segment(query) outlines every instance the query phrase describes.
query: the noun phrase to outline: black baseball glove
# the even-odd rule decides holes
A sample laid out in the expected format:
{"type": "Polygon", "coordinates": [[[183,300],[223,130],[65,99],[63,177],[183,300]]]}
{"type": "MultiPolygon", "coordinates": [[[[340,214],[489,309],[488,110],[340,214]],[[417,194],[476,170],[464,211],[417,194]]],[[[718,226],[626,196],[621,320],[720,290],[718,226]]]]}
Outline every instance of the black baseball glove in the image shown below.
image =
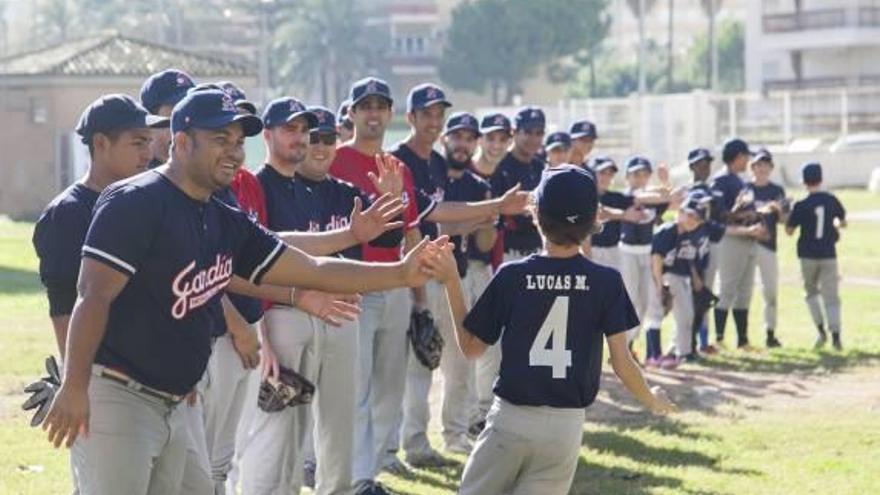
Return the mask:
{"type": "Polygon", "coordinates": [[[703,308],[707,309],[713,306],[718,302],[719,298],[707,287],[703,287],[702,290],[698,291],[694,293],[694,307],[699,308],[703,308]]]}
{"type": "Polygon", "coordinates": [[[259,408],[266,412],[277,412],[289,407],[310,403],[315,392],[315,386],[310,381],[300,374],[283,366],[279,366],[279,376],[277,380],[271,377],[261,383],[258,400],[259,408]]]}
{"type": "Polygon", "coordinates": [[[673,303],[674,298],[668,285],[663,285],[661,292],[661,301],[663,309],[663,316],[667,315],[672,309],[673,303]]]}
{"type": "Polygon", "coordinates": [[[36,427],[40,425],[46,417],[55,395],[61,384],[61,378],[57,362],[53,356],[46,357],[45,366],[47,375],[39,380],[25,387],[24,392],[31,395],[22,406],[23,410],[28,411],[37,408],[33,416],[30,423],[31,427],[36,427]]]}
{"type": "Polygon", "coordinates": [[[430,311],[426,310],[421,311],[414,311],[411,316],[411,322],[408,331],[408,335],[414,352],[420,363],[421,363],[431,371],[439,367],[444,341],[432,317],[430,311]]]}

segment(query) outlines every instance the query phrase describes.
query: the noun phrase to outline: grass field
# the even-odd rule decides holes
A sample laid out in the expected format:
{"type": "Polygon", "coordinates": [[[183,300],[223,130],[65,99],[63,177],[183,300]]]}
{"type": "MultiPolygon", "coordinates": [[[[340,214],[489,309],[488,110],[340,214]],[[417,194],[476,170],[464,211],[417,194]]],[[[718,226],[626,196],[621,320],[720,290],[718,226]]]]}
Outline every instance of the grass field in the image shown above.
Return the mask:
{"type": "MultiPolygon", "coordinates": [[[[880,221],[857,220],[843,233],[840,245],[845,352],[811,351],[814,332],[803,302],[793,239],[781,238],[780,338],[785,345],[784,349],[751,353],[726,352],[708,362],[669,372],[650,372],[649,381],[663,385],[683,411],[671,418],[655,418],[641,411],[607,372],[599,398],[587,413],[580,461],[572,494],[799,494],[832,492],[836,495],[880,493],[880,336],[880,221]]],[[[41,431],[27,427],[28,417],[19,410],[22,386],[41,373],[43,357],[55,350],[45,298],[35,272],[37,262],[30,244],[32,225],[0,220],[0,459],[0,494],[43,494],[70,493],[66,452],[51,450],[41,431]]],[[[453,493],[461,472],[460,467],[416,471],[409,478],[382,477],[396,492],[416,494],[453,493]]],[[[861,192],[843,191],[839,195],[850,212],[880,211],[880,197],[861,192]]],[[[762,343],[760,290],[756,290],[751,318],[752,340],[762,343]]]]}

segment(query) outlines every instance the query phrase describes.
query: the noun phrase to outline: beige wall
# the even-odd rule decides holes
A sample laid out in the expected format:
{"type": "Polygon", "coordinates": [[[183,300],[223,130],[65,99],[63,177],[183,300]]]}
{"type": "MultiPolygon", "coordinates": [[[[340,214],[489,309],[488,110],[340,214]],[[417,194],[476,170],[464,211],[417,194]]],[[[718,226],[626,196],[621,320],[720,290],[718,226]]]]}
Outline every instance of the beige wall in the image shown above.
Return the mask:
{"type": "MultiPolygon", "coordinates": [[[[7,215],[13,218],[35,218],[49,201],[67,185],[58,183],[58,168],[60,163],[59,148],[62,136],[73,131],[83,109],[102,94],[113,93],[126,93],[137,98],[142,82],[142,78],[49,78],[45,77],[21,79],[6,77],[0,80],[0,120],[3,124],[3,130],[0,134],[0,182],[0,215],[7,215]],[[45,108],[45,123],[34,123],[35,107],[45,108]]],[[[256,86],[254,78],[232,79],[246,91],[256,86]]]]}

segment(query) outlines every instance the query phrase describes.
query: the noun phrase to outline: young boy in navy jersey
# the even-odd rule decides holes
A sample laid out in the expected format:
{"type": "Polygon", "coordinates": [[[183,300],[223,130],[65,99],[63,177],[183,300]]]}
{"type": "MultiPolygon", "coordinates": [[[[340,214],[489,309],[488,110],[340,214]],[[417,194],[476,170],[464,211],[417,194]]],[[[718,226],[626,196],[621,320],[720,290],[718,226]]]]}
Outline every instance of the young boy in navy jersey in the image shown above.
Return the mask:
{"type": "Polygon", "coordinates": [[[466,357],[475,359],[499,339],[503,358],[494,389],[496,396],[485,427],[466,465],[460,489],[461,494],[530,493],[548,495],[568,493],[573,478],[581,445],[584,409],[592,403],[598,391],[603,350],[602,337],[607,337],[613,369],[636,398],[655,413],[669,413],[676,408],[658,391],[650,391],[628,349],[625,332],[639,323],[618,271],[593,263],[580,254],[580,246],[595,227],[598,205],[595,184],[584,169],[569,165],[546,171],[535,191],[537,221],[544,246],[543,251],[503,265],[466,317],[466,305],[450,245],[425,261],[429,271],[445,284],[456,331],[457,346],[466,357]]]}
{"type": "Polygon", "coordinates": [[[825,345],[827,339],[825,321],[832,335],[834,349],[840,351],[842,347],[840,335],[841,330],[840,303],[838,292],[839,277],[835,245],[839,238],[838,228],[846,228],[845,210],[839,200],[832,194],[821,190],[822,182],[822,171],[820,163],[812,162],[804,165],[802,169],[803,181],[809,193],[807,197],[795,204],[786,223],[786,233],[792,235],[796,229],[800,227],[797,249],[806,295],[806,301],[818,332],[815,348],[819,349],[825,345]],[[825,310],[825,319],[822,314],[822,304],[825,310]]]}
{"type": "MultiPolygon", "coordinates": [[[[679,210],[676,221],[664,223],[654,235],[652,242],[652,272],[655,292],[658,299],[662,299],[662,294],[667,291],[672,298],[672,312],[675,323],[675,337],[673,349],[668,358],[662,358],[662,351],[659,326],[647,329],[646,365],[661,366],[671,368],[676,366],[693,352],[692,328],[694,315],[694,308],[692,290],[692,277],[696,277],[696,265],[698,257],[700,237],[698,230],[707,217],[708,209],[699,192],[689,196],[679,210]]],[[[663,307],[652,308],[656,313],[649,316],[651,321],[661,322],[663,318],[663,307]]]]}

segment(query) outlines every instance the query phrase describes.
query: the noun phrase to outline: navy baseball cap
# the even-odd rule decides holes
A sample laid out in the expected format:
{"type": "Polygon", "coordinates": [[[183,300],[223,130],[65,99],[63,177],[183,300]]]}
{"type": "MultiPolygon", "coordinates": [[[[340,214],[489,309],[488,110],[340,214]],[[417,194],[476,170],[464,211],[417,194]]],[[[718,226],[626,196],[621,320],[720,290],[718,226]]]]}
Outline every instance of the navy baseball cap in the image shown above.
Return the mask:
{"type": "Polygon", "coordinates": [[[502,130],[508,133],[512,132],[512,127],[510,119],[502,113],[492,113],[484,116],[481,121],[480,126],[480,130],[482,134],[487,134],[495,131],[502,130]]]}
{"type": "Polygon", "coordinates": [[[593,179],[585,169],[572,165],[561,165],[554,168],[544,170],[539,185],[534,189],[534,194],[538,208],[540,214],[561,223],[582,224],[590,222],[595,219],[598,206],[596,185],[593,179]]]}
{"type": "Polygon", "coordinates": [[[349,114],[350,103],[351,104],[350,100],[346,99],[340,105],[337,113],[336,118],[340,123],[351,120],[349,114]]]}
{"type": "Polygon", "coordinates": [[[688,153],[687,160],[689,165],[692,165],[700,161],[704,160],[708,160],[711,162],[714,158],[709,150],[705,148],[695,148],[688,153]]]}
{"type": "Polygon", "coordinates": [[[236,106],[256,115],[257,111],[256,105],[252,102],[248,100],[244,91],[236,85],[230,81],[222,81],[216,84],[224,91],[232,97],[236,106]]]}
{"type": "Polygon", "coordinates": [[[151,114],[142,106],[129,96],[124,94],[111,94],[102,96],[90,104],[82,113],[77,123],[76,130],[84,144],[89,144],[94,134],[138,128],[157,128],[168,127],[170,119],[151,114]]]}
{"type": "Polygon", "coordinates": [[[811,184],[816,184],[822,182],[822,168],[820,163],[816,162],[806,162],[802,167],[802,178],[804,183],[811,184]]]}
{"type": "Polygon", "coordinates": [[[652,172],[653,168],[651,161],[646,157],[640,155],[636,155],[629,158],[626,163],[625,169],[627,174],[635,172],[644,169],[648,171],[648,172],[652,172]]]}
{"type": "Polygon", "coordinates": [[[223,91],[217,90],[192,91],[174,107],[171,118],[171,130],[172,134],[189,129],[219,129],[237,122],[241,124],[245,136],[249,137],[260,133],[264,125],[258,116],[247,114],[239,114],[232,97],[223,91]]]}
{"type": "Polygon", "coordinates": [[[521,129],[544,128],[546,124],[545,114],[541,108],[533,106],[526,106],[518,111],[515,117],[515,127],[517,130],[521,129]]]}
{"type": "Polygon", "coordinates": [[[352,106],[356,105],[366,97],[375,95],[383,98],[387,100],[389,104],[393,104],[393,100],[391,96],[390,88],[387,82],[381,79],[374,77],[367,77],[353,83],[350,90],[350,100],[352,106]]]}
{"type": "Polygon", "coordinates": [[[704,221],[707,220],[709,211],[709,202],[712,198],[701,191],[696,191],[689,194],[685,199],[680,208],[681,211],[693,214],[704,221]]]}
{"type": "Polygon", "coordinates": [[[583,137],[599,138],[596,127],[592,122],[585,120],[577,121],[571,124],[569,131],[572,139],[577,139],[583,137]]]}
{"type": "Polygon", "coordinates": [[[722,151],[722,159],[725,163],[729,163],[740,154],[743,153],[750,155],[752,154],[746,142],[739,138],[731,138],[724,143],[722,151]]]}
{"type": "Polygon", "coordinates": [[[756,163],[760,161],[767,161],[772,165],[773,161],[773,157],[771,152],[763,147],[756,150],[752,156],[750,163],[752,164],[756,163]]]}
{"type": "Polygon", "coordinates": [[[597,173],[609,168],[613,168],[615,171],[619,171],[615,161],[610,157],[605,155],[601,155],[590,159],[589,164],[590,169],[597,173]]]}
{"type": "Polygon", "coordinates": [[[305,117],[308,123],[309,129],[315,128],[318,124],[318,120],[314,114],[308,110],[302,102],[292,97],[280,97],[268,103],[263,112],[262,118],[266,129],[271,128],[288,123],[299,117],[305,117]]]}
{"type": "Polygon", "coordinates": [[[444,129],[444,135],[447,135],[457,130],[468,130],[474,132],[476,136],[482,135],[476,118],[473,114],[466,112],[456,112],[449,116],[446,121],[444,129]]]}
{"type": "Polygon", "coordinates": [[[423,109],[438,104],[447,108],[453,106],[446,98],[445,92],[437,85],[430,83],[423,83],[412,88],[409,93],[407,99],[407,112],[410,113],[416,110],[423,109]]]}
{"type": "Polygon", "coordinates": [[[570,148],[572,139],[568,133],[557,131],[546,136],[544,143],[544,148],[548,151],[560,146],[562,146],[565,148],[570,148]]]}
{"type": "Polygon", "coordinates": [[[311,106],[307,108],[315,117],[317,121],[317,125],[309,130],[312,132],[336,134],[337,131],[336,126],[336,118],[334,113],[326,107],[320,106],[311,106]]]}
{"type": "Polygon", "coordinates": [[[161,72],[151,75],[144,83],[140,91],[140,99],[142,104],[149,112],[155,113],[161,105],[175,105],[186,96],[188,90],[196,86],[192,78],[185,72],[175,69],[168,69],[161,72]]]}

